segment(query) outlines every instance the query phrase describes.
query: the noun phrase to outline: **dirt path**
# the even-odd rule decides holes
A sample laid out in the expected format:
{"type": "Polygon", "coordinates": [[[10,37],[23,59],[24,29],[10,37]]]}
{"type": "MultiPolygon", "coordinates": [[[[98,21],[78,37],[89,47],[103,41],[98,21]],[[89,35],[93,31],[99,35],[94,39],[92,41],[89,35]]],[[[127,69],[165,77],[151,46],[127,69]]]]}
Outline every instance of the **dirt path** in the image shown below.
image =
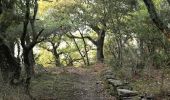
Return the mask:
{"type": "Polygon", "coordinates": [[[104,86],[101,80],[100,79],[99,73],[100,75],[100,73],[95,71],[94,69],[85,69],[79,68],[75,70],[73,70],[69,73],[73,73],[79,75],[79,81],[73,85],[75,86],[73,87],[80,89],[78,90],[82,90],[77,92],[76,92],[74,96],[76,96],[80,97],[79,100],[115,100],[112,97],[107,94],[104,88],[104,86]]]}
{"type": "Polygon", "coordinates": [[[104,88],[104,85],[100,78],[100,73],[102,68],[96,67],[98,68],[93,67],[89,68],[81,68],[69,67],[65,67],[67,68],[62,69],[64,68],[51,69],[48,74],[43,73],[38,76],[40,77],[35,78],[32,83],[32,93],[35,98],[37,98],[37,100],[114,100],[106,91],[104,88]]]}

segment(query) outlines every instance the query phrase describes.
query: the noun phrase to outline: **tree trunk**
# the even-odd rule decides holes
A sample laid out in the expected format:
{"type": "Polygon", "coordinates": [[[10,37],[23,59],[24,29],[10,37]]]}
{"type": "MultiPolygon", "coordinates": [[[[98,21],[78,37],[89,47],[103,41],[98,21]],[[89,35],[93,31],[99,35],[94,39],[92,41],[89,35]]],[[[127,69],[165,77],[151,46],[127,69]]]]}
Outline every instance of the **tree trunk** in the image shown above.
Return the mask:
{"type": "Polygon", "coordinates": [[[103,29],[101,33],[99,33],[99,34],[97,42],[97,46],[96,44],[97,48],[97,62],[99,62],[103,63],[104,61],[104,55],[103,51],[104,43],[105,36],[105,32],[103,29]]]}
{"type": "Polygon", "coordinates": [[[21,69],[19,64],[16,59],[11,53],[10,49],[9,48],[6,44],[1,41],[0,48],[0,56],[1,60],[0,61],[0,66],[1,72],[4,82],[8,82],[13,83],[13,80],[16,79],[18,80],[20,77],[20,73],[21,69]]]}
{"type": "Polygon", "coordinates": [[[57,66],[61,66],[60,59],[60,57],[55,48],[53,48],[53,54],[55,57],[55,65],[57,66]]]}
{"type": "Polygon", "coordinates": [[[59,55],[57,55],[59,54],[55,55],[55,58],[56,66],[61,66],[60,59],[59,55]]]}
{"type": "Polygon", "coordinates": [[[0,68],[2,76],[4,81],[7,82],[13,83],[14,78],[15,79],[19,79],[20,78],[20,74],[21,68],[19,64],[13,55],[10,49],[5,41],[5,37],[7,37],[6,34],[4,34],[9,26],[10,26],[13,21],[11,20],[14,20],[10,17],[12,17],[12,12],[9,11],[13,10],[13,5],[14,5],[12,1],[10,4],[10,6],[6,7],[8,6],[2,6],[6,4],[2,2],[0,2],[0,3],[0,15],[2,15],[4,16],[0,16],[3,18],[0,18],[5,20],[0,20],[0,60],[1,58],[0,63],[0,68]],[[10,16],[6,15],[3,14],[5,14],[6,13],[11,13],[10,16]]]}
{"type": "Polygon", "coordinates": [[[103,29],[107,26],[106,25],[104,21],[103,24],[104,28],[102,29],[97,26],[93,25],[90,25],[91,28],[97,33],[98,37],[97,41],[94,40],[90,38],[88,38],[97,48],[97,55],[96,53],[97,58],[97,62],[103,63],[104,61],[104,55],[103,51],[105,36],[105,29],[103,29]]]}
{"type": "MultiPolygon", "coordinates": [[[[29,61],[31,68],[31,72],[34,72],[32,73],[33,75],[35,71],[34,70],[35,61],[33,51],[33,50],[32,48],[29,52],[29,53],[28,57],[29,55],[28,59],[29,57],[29,61]]],[[[26,39],[26,45],[29,45],[31,42],[30,36],[27,36],[26,39]]]]}
{"type": "Polygon", "coordinates": [[[33,51],[32,49],[29,54],[29,59],[32,72],[33,76],[35,74],[34,65],[35,65],[35,61],[33,51]]]}
{"type": "Polygon", "coordinates": [[[97,62],[99,62],[103,63],[104,59],[103,49],[102,45],[97,45],[97,62]]]}
{"type": "Polygon", "coordinates": [[[11,51],[11,53],[14,57],[15,49],[15,45],[14,41],[10,41],[9,43],[9,47],[11,51]]]}
{"type": "Polygon", "coordinates": [[[21,50],[19,41],[18,40],[16,44],[17,46],[17,58],[19,62],[20,65],[21,63],[21,55],[20,57],[21,50]]]}
{"type": "Polygon", "coordinates": [[[122,36],[123,35],[119,34],[117,40],[116,38],[118,50],[117,52],[118,52],[117,62],[119,63],[117,63],[119,67],[122,67],[123,65],[122,61],[123,63],[123,51],[122,53],[123,49],[122,51],[123,47],[122,40],[122,36]]]}
{"type": "Polygon", "coordinates": [[[32,67],[30,63],[29,56],[29,54],[30,50],[25,48],[22,49],[24,49],[23,52],[24,59],[25,71],[27,76],[26,77],[26,82],[25,80],[26,85],[25,83],[26,87],[26,91],[30,91],[27,89],[29,89],[31,77],[33,74],[32,70],[33,72],[32,67]]]}
{"type": "Polygon", "coordinates": [[[144,47],[144,43],[142,39],[139,39],[139,47],[140,51],[139,49],[140,53],[140,58],[142,63],[144,63],[142,61],[145,61],[144,54],[145,56],[144,47]]]}

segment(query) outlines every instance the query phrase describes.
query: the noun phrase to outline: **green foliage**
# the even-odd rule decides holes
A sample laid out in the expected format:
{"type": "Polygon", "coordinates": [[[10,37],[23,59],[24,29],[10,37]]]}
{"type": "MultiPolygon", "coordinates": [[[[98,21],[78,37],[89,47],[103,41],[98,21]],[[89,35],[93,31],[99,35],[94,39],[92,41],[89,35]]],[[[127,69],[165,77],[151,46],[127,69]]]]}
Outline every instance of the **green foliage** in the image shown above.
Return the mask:
{"type": "Polygon", "coordinates": [[[51,67],[55,65],[53,63],[54,59],[53,55],[49,52],[43,49],[40,49],[38,55],[39,55],[37,59],[36,60],[37,64],[41,64],[46,67],[51,67]]]}

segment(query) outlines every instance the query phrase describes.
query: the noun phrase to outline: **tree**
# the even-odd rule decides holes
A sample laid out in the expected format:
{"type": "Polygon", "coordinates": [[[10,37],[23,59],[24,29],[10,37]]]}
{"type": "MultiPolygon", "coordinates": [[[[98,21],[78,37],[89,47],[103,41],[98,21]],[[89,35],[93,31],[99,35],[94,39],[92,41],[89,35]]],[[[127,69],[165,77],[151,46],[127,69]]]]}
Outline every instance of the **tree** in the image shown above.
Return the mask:
{"type": "Polygon", "coordinates": [[[106,27],[107,19],[105,17],[105,10],[106,10],[104,6],[107,6],[105,5],[104,5],[102,1],[86,2],[86,0],[81,3],[80,3],[78,7],[80,9],[76,9],[77,11],[77,13],[75,13],[76,17],[74,18],[73,16],[73,21],[76,21],[77,17],[78,18],[81,20],[78,22],[82,24],[80,25],[88,26],[97,34],[97,38],[96,40],[89,36],[85,37],[82,38],[86,38],[90,40],[96,47],[96,54],[97,62],[99,62],[103,63],[104,61],[104,53],[103,49],[105,37],[106,31],[106,27]],[[85,8],[84,4],[88,5],[85,8]],[[94,16],[92,15],[96,15],[96,19],[94,16]],[[92,9],[88,9],[90,8],[92,7],[92,9]],[[101,10],[100,12],[98,11],[101,10]],[[96,3],[98,4],[95,4],[96,3]]]}
{"type": "Polygon", "coordinates": [[[77,49],[79,53],[80,54],[83,61],[85,65],[87,65],[85,60],[84,57],[84,56],[81,51],[74,37],[70,31],[70,34],[72,38],[77,49]]]}
{"type": "MultiPolygon", "coordinates": [[[[86,27],[86,31],[87,29],[88,31],[87,26],[92,30],[96,33],[97,38],[95,39],[91,36],[84,36],[84,38],[89,39],[96,47],[96,57],[98,62],[103,62],[104,60],[104,42],[106,34],[109,31],[114,29],[110,29],[110,26],[114,26],[115,24],[113,23],[117,20],[114,20],[118,17],[116,16],[123,16],[123,12],[124,14],[124,15],[128,13],[130,8],[129,2],[124,0],[118,0],[120,1],[112,0],[113,1],[107,0],[96,0],[92,1],[82,0],[82,2],[75,5],[76,7],[75,11],[72,12],[74,13],[69,12],[74,15],[76,15],[72,17],[73,21],[73,22],[78,23],[80,24],[80,28],[85,27],[86,27]],[[116,12],[117,14],[114,13],[116,12]],[[78,19],[80,20],[77,20],[78,19]]],[[[111,27],[113,28],[117,28],[118,31],[118,27],[111,27]]],[[[113,34],[116,34],[119,32],[115,33],[114,32],[113,30],[113,34]]]]}
{"type": "MultiPolygon", "coordinates": [[[[150,17],[155,24],[162,32],[169,40],[170,36],[170,30],[168,26],[169,25],[167,25],[162,21],[157,12],[153,1],[151,0],[143,0],[147,8],[150,15],[150,17]]],[[[167,1],[170,5],[170,1],[168,0],[167,1]]]]}
{"type": "Polygon", "coordinates": [[[29,87],[31,78],[34,73],[33,70],[33,66],[31,66],[31,62],[29,58],[30,57],[29,55],[34,46],[38,43],[44,40],[42,39],[43,40],[38,40],[39,37],[42,33],[44,29],[41,30],[37,33],[35,29],[35,25],[36,17],[38,9],[38,1],[36,0],[32,3],[31,4],[31,0],[26,0],[25,5],[25,10],[24,14],[25,14],[23,25],[23,33],[22,33],[20,38],[22,49],[23,47],[23,52],[24,62],[26,74],[26,82],[25,80],[26,86],[26,91],[29,95],[29,87]],[[30,34],[28,34],[28,27],[29,23],[30,23],[32,31],[32,41],[27,42],[29,41],[27,39],[31,40],[30,39],[30,34]],[[31,10],[33,10],[33,16],[31,16],[31,10]],[[31,5],[33,5],[33,9],[31,9],[31,5]]]}
{"type": "Polygon", "coordinates": [[[50,52],[54,55],[55,63],[56,66],[61,66],[61,62],[60,55],[64,52],[59,51],[58,49],[61,44],[62,40],[60,39],[62,39],[62,35],[54,34],[53,34],[49,37],[50,38],[46,40],[45,43],[51,43],[49,44],[53,47],[51,48],[47,45],[43,45],[43,44],[39,46],[42,47],[44,49],[45,49],[50,52]]]}
{"type": "Polygon", "coordinates": [[[1,51],[0,56],[1,59],[0,64],[1,72],[4,80],[6,80],[8,82],[13,83],[14,78],[15,79],[19,79],[20,77],[20,71],[21,69],[19,64],[15,57],[14,57],[10,47],[9,46],[11,42],[7,40],[7,36],[6,31],[17,19],[18,17],[16,13],[13,12],[17,9],[15,9],[15,5],[17,1],[16,0],[10,1],[0,0],[0,53],[1,51]],[[8,73],[12,73],[11,75],[8,73]]]}

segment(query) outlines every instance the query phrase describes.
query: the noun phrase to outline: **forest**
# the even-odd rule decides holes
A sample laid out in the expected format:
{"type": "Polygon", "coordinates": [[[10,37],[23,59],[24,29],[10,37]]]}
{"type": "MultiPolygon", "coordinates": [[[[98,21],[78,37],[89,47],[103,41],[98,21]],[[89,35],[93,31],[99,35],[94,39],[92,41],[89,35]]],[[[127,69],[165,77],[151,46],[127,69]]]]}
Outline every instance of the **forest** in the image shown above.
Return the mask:
{"type": "Polygon", "coordinates": [[[0,0],[0,100],[170,100],[170,0],[0,0]]]}

